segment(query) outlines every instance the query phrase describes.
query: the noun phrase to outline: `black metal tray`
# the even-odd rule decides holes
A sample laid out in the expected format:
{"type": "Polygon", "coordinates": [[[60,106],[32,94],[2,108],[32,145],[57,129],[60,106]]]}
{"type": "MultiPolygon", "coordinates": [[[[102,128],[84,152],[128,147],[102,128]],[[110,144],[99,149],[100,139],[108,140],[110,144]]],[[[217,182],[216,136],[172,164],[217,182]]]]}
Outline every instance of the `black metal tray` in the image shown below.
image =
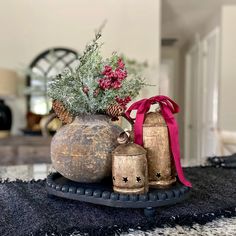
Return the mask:
{"type": "Polygon", "coordinates": [[[105,180],[100,183],[80,183],[72,181],[64,177],[57,172],[48,175],[46,183],[47,192],[50,197],[54,196],[97,204],[113,207],[130,208],[146,208],[145,214],[148,215],[153,213],[153,207],[157,207],[170,205],[178,203],[186,199],[190,190],[190,188],[183,185],[179,182],[167,189],[149,189],[149,192],[146,194],[135,195],[121,194],[114,192],[112,188],[112,182],[110,178],[105,180]]]}

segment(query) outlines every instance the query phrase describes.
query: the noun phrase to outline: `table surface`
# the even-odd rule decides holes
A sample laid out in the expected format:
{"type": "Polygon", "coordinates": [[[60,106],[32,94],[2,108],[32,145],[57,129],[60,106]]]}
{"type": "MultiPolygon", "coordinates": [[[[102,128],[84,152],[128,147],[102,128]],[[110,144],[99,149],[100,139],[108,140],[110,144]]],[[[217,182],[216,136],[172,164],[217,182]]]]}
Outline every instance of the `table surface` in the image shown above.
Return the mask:
{"type": "MultiPolygon", "coordinates": [[[[231,218],[221,218],[214,221],[208,223],[204,225],[194,224],[193,227],[189,227],[177,225],[173,228],[169,227],[160,228],[156,228],[155,230],[148,232],[144,232],[140,230],[136,230],[130,229],[130,233],[121,234],[124,236],[141,235],[139,236],[154,235],[173,235],[171,236],[180,235],[195,235],[193,236],[202,235],[236,235],[236,217],[231,218]]],[[[7,179],[10,181],[15,181],[13,180],[20,179],[26,181],[32,180],[33,179],[37,180],[46,178],[47,174],[50,172],[55,171],[51,165],[47,164],[36,164],[32,165],[28,165],[8,166],[0,166],[0,179],[3,181],[7,179]]],[[[73,236],[79,235],[78,233],[74,233],[73,236]]]]}
{"type": "Polygon", "coordinates": [[[48,173],[54,171],[55,171],[50,164],[36,164],[32,165],[24,165],[4,166],[0,166],[0,179],[4,180],[8,179],[9,181],[13,181],[17,179],[28,181],[34,179],[36,180],[40,179],[44,179],[46,178],[48,173]]]}

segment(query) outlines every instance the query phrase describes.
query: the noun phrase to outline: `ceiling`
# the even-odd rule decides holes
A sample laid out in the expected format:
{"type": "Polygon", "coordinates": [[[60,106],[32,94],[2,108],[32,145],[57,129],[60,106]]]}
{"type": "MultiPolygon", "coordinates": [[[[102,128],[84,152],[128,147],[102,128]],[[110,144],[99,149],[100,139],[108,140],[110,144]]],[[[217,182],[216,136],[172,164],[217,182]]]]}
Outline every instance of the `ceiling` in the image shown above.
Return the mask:
{"type": "Polygon", "coordinates": [[[162,0],[162,38],[178,38],[178,45],[182,44],[191,37],[193,37],[197,31],[203,27],[208,22],[219,14],[222,5],[231,4],[236,4],[236,0],[162,0]]]}

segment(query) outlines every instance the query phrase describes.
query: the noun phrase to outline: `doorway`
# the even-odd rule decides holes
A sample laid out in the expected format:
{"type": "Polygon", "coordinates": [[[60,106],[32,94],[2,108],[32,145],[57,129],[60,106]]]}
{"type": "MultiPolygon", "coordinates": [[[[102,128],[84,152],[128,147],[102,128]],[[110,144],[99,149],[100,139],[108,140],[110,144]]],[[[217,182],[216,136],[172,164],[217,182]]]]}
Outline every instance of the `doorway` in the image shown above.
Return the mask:
{"type": "Polygon", "coordinates": [[[186,79],[185,102],[185,151],[184,149],[185,156],[184,161],[185,165],[197,165],[204,164],[207,157],[216,155],[217,149],[217,139],[218,117],[218,98],[219,64],[219,53],[220,49],[219,45],[220,35],[220,31],[217,27],[204,38],[195,43],[187,53],[185,59],[186,79]]]}

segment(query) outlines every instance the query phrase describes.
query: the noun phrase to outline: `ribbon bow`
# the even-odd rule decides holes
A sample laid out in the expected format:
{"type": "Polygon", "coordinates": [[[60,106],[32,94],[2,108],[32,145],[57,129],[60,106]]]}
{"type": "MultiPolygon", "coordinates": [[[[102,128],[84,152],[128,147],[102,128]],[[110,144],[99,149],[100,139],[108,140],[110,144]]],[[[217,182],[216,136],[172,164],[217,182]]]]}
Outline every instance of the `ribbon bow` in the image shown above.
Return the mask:
{"type": "Polygon", "coordinates": [[[132,104],[128,109],[125,114],[128,120],[134,120],[130,116],[131,110],[137,110],[137,112],[134,127],[135,143],[143,146],[143,126],[145,114],[149,111],[151,105],[156,103],[160,103],[161,113],[167,125],[168,129],[169,136],[172,155],[174,159],[176,169],[179,179],[185,186],[192,187],[191,183],[185,179],[180,161],[180,152],[178,134],[178,126],[175,119],[173,114],[179,112],[179,106],[172,100],[166,96],[155,96],[148,99],[143,99],[132,104]]]}

